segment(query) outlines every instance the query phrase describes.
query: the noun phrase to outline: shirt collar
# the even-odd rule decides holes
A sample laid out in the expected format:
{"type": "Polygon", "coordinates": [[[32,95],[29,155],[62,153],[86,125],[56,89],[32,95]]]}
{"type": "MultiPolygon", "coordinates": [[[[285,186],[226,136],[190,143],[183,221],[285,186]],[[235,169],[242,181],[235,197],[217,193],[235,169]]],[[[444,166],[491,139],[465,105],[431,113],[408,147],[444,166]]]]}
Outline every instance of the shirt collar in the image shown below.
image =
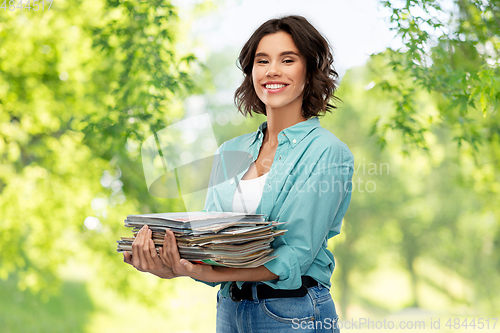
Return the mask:
{"type": "MultiPolygon", "coordinates": [[[[278,140],[281,140],[280,135],[288,139],[293,149],[298,144],[313,130],[317,127],[320,127],[320,123],[318,117],[313,117],[305,121],[300,122],[281,131],[278,135],[278,140]]],[[[252,140],[252,144],[259,138],[263,139],[264,135],[264,131],[267,126],[267,120],[261,124],[256,132],[254,139],[252,140]]]]}

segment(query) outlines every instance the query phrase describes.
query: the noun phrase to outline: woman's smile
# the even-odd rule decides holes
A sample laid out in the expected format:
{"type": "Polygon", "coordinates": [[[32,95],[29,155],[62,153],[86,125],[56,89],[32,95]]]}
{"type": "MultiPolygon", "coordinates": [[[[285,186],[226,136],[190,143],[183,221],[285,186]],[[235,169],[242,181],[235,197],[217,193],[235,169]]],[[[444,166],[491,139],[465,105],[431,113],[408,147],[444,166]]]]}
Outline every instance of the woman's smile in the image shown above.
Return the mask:
{"type": "Polygon", "coordinates": [[[269,81],[264,84],[263,85],[267,92],[270,93],[276,93],[284,91],[288,84],[287,84],[280,82],[273,81],[269,81]]]}

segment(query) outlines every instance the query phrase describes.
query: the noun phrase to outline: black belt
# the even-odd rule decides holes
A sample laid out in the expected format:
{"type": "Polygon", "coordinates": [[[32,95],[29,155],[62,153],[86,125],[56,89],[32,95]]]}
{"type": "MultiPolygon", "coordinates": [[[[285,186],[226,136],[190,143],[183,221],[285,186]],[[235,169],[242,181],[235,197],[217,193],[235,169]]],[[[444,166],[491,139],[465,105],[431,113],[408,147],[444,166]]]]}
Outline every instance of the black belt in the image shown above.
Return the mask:
{"type": "MultiPolygon", "coordinates": [[[[257,299],[278,298],[297,297],[301,297],[305,296],[308,292],[308,288],[313,287],[318,285],[318,282],[314,279],[308,276],[302,276],[302,286],[298,289],[291,290],[285,289],[275,289],[265,284],[257,284],[257,299]]],[[[235,282],[232,282],[230,286],[229,291],[230,297],[233,301],[238,302],[242,300],[253,300],[252,291],[252,283],[244,283],[241,289],[237,287],[235,282]]]]}

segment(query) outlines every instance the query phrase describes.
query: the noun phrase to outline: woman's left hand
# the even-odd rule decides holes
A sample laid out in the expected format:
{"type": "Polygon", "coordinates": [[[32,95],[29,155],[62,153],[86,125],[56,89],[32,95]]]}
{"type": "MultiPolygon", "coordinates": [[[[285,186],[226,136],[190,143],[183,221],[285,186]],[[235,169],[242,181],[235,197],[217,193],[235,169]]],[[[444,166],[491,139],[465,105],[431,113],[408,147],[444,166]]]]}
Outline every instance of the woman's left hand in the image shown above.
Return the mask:
{"type": "Polygon", "coordinates": [[[157,253],[152,237],[152,232],[147,225],[144,225],[137,234],[132,245],[132,253],[125,251],[123,252],[124,262],[133,266],[138,270],[142,272],[148,272],[161,278],[168,279],[176,277],[171,268],[165,265],[157,253]]]}
{"type": "Polygon", "coordinates": [[[160,258],[165,265],[171,268],[176,276],[186,276],[208,282],[215,282],[215,271],[210,265],[198,264],[194,264],[185,259],[181,259],[173,232],[167,229],[162,249],[160,247],[160,258]]]}

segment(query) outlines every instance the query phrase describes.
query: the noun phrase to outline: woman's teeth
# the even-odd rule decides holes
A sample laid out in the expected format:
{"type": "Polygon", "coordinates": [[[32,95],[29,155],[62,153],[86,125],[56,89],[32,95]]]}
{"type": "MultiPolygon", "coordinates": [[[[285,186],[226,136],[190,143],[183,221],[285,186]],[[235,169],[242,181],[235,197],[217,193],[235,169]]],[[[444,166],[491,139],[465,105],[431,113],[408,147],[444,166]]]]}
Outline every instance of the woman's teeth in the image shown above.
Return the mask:
{"type": "Polygon", "coordinates": [[[286,86],[285,84],[266,84],[265,87],[267,89],[278,89],[282,88],[286,86]]]}

